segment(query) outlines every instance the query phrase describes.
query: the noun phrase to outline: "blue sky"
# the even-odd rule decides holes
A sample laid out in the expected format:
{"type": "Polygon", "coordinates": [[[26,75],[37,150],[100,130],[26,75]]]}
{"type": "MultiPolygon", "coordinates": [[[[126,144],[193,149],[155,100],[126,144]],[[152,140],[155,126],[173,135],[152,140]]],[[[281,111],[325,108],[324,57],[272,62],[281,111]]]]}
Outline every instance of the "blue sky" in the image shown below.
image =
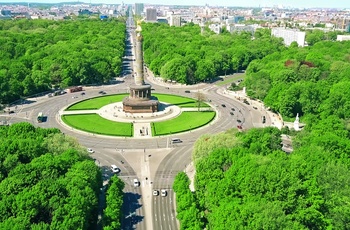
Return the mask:
{"type": "MultiPolygon", "coordinates": [[[[132,4],[136,2],[142,3],[157,4],[165,4],[172,5],[170,4],[183,5],[203,5],[208,4],[211,6],[240,6],[247,7],[251,6],[258,7],[258,6],[265,7],[279,5],[295,7],[312,8],[316,7],[323,8],[346,8],[350,9],[350,0],[287,0],[230,0],[171,0],[173,1],[167,0],[124,0],[124,3],[128,4],[132,4]]],[[[70,0],[8,0],[0,0],[0,2],[32,2],[49,3],[66,2],[70,0]]],[[[92,3],[120,4],[123,1],[119,0],[91,0],[91,4],[92,3]]],[[[90,0],[81,0],[79,1],[89,3],[90,0]]]]}

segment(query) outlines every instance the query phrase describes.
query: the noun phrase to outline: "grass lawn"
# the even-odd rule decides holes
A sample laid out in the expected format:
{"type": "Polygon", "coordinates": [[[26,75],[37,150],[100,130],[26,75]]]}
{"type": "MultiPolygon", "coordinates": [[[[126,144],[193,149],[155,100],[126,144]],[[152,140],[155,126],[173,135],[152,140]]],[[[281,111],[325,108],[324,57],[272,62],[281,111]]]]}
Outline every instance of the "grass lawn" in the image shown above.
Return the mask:
{"type": "Polygon", "coordinates": [[[215,118],[216,113],[212,111],[198,112],[194,112],[190,111],[192,112],[183,112],[177,117],[171,120],[151,123],[152,131],[153,136],[157,136],[177,133],[187,131],[198,128],[207,124],[215,118]]]}
{"type": "Polygon", "coordinates": [[[133,137],[133,123],[128,123],[111,121],[103,118],[97,114],[78,114],[76,115],[63,115],[62,120],[68,125],[76,129],[81,130],[92,133],[99,134],[115,136],[120,136],[133,137]]]}
{"type": "Polygon", "coordinates": [[[92,98],[76,103],[67,108],[66,110],[90,110],[99,109],[102,107],[111,103],[118,102],[122,101],[128,94],[117,94],[115,95],[110,95],[92,98]]]}
{"type": "MultiPolygon", "coordinates": [[[[166,94],[160,94],[154,93],[156,94],[152,94],[152,95],[157,97],[159,101],[165,102],[168,103],[184,108],[193,107],[197,107],[198,105],[195,99],[180,96],[176,95],[166,94]]],[[[210,107],[209,105],[203,102],[201,102],[201,107],[210,107]]]]}

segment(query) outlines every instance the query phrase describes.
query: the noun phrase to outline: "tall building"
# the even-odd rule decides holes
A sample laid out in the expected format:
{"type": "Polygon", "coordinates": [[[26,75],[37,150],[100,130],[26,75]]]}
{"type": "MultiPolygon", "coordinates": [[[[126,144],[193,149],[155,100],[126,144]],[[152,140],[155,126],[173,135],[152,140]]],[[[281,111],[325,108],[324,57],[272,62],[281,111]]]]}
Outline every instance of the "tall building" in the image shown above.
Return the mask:
{"type": "Polygon", "coordinates": [[[298,43],[298,46],[303,47],[305,44],[305,32],[298,31],[289,29],[279,28],[272,28],[271,36],[272,35],[276,37],[280,37],[284,39],[284,41],[285,45],[289,46],[294,41],[298,43]]]}
{"type": "Polygon", "coordinates": [[[157,13],[156,9],[152,8],[147,8],[146,11],[146,21],[150,21],[154,22],[157,21],[157,13]]]}
{"type": "Polygon", "coordinates": [[[181,25],[181,16],[179,15],[170,15],[169,25],[171,26],[180,27],[181,25]]]}
{"type": "Polygon", "coordinates": [[[135,15],[141,16],[143,13],[144,8],[144,4],[142,3],[135,3],[134,12],[135,10],[135,15]]]}

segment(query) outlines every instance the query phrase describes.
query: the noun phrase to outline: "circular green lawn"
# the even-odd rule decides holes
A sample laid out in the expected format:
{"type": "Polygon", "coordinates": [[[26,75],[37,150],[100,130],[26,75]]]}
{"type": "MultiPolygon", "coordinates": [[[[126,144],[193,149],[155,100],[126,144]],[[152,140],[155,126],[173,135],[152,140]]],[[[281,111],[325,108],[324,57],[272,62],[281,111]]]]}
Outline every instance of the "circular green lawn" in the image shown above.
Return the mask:
{"type": "MultiPolygon", "coordinates": [[[[133,137],[133,123],[129,122],[116,122],[103,118],[97,114],[93,113],[91,114],[77,114],[63,115],[62,120],[68,125],[76,129],[92,133],[113,136],[133,137]]],[[[195,129],[203,126],[211,122],[215,118],[216,114],[214,111],[187,111],[182,113],[174,119],[158,122],[152,122],[151,124],[153,136],[157,136],[178,133],[195,129]]],[[[82,111],[87,110],[97,110],[108,104],[123,101],[121,100],[129,94],[118,94],[114,95],[110,95],[91,98],[78,102],[68,107],[66,110],[82,111]]],[[[180,96],[165,94],[153,94],[160,101],[178,106],[184,108],[196,108],[198,104],[195,99],[180,96]]],[[[209,107],[209,105],[202,102],[199,107],[209,107]]]]}
{"type": "Polygon", "coordinates": [[[133,123],[119,122],[112,121],[104,118],[96,114],[76,114],[72,115],[63,115],[62,120],[68,125],[76,129],[92,133],[99,134],[114,136],[118,136],[131,137],[133,136],[133,123]]]}
{"type": "Polygon", "coordinates": [[[212,121],[215,117],[216,113],[213,111],[204,111],[200,112],[196,111],[185,111],[187,112],[182,112],[179,116],[173,119],[159,122],[153,122],[151,123],[152,131],[152,135],[155,136],[165,135],[183,132],[192,130],[203,126],[207,124],[212,121]]]}

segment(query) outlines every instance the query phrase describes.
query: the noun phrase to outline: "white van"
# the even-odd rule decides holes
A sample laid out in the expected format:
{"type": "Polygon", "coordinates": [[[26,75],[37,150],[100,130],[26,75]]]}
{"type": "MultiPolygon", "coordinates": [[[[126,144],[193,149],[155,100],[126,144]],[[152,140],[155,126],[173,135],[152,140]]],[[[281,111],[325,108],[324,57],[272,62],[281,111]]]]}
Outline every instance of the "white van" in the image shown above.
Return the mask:
{"type": "Polygon", "coordinates": [[[178,138],[172,138],[171,141],[172,145],[174,143],[182,143],[182,140],[178,138]]]}
{"type": "Polygon", "coordinates": [[[139,187],[140,185],[140,181],[139,183],[138,179],[134,179],[134,187],[139,187]]]}

